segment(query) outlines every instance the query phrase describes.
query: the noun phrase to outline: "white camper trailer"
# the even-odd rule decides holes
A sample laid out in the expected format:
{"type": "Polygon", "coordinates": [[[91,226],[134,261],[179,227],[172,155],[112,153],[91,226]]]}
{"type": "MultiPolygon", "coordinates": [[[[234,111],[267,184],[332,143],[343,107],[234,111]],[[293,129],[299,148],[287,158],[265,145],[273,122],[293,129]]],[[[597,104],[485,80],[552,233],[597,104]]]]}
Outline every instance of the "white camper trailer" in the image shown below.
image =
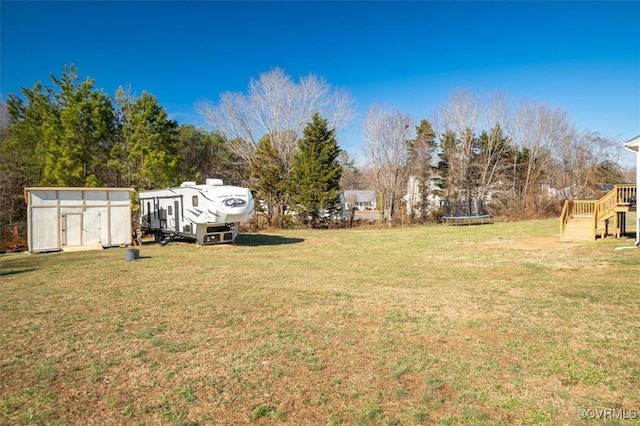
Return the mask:
{"type": "Polygon", "coordinates": [[[157,243],[165,244],[177,236],[192,239],[203,245],[233,242],[238,235],[240,223],[253,218],[254,201],[251,191],[246,188],[224,185],[221,179],[207,179],[205,184],[198,185],[194,182],[183,182],[180,187],[145,191],[139,192],[140,206],[140,222],[143,235],[153,234],[157,243]]]}

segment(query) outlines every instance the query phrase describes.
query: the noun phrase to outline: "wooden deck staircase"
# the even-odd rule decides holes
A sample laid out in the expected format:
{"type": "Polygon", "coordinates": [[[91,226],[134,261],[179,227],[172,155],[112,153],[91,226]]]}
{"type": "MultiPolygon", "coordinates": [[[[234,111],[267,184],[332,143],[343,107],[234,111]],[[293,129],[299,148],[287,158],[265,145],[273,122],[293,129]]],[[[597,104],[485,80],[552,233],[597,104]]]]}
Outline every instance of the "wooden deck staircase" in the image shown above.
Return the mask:
{"type": "Polygon", "coordinates": [[[628,212],[637,209],[636,184],[626,184],[624,185],[615,185],[613,189],[598,200],[566,200],[563,209],[560,219],[560,236],[562,241],[573,241],[580,240],[593,241],[598,237],[603,238],[609,235],[619,237],[626,233],[626,216],[628,212]]]}

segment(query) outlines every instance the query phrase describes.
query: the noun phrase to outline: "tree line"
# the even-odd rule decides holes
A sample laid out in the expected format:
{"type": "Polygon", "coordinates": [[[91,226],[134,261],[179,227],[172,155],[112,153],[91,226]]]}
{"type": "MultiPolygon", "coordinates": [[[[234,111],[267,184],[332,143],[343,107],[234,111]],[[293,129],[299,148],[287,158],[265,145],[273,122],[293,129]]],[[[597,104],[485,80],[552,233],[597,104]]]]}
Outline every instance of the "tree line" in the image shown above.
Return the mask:
{"type": "Polygon", "coordinates": [[[21,96],[12,93],[0,106],[0,226],[24,221],[26,214],[22,191],[29,186],[99,186],[132,187],[137,190],[175,186],[181,181],[217,177],[230,184],[248,186],[256,193],[257,205],[271,226],[285,226],[293,210],[312,225],[320,218],[338,212],[341,189],[376,189],[382,216],[391,223],[405,220],[421,222],[435,219],[444,209],[433,200],[446,200],[446,209],[470,209],[480,203],[492,213],[518,218],[538,216],[554,211],[558,202],[549,199],[549,188],[559,188],[563,198],[594,197],[603,183],[619,183],[626,179],[616,160],[616,143],[595,133],[577,130],[566,112],[528,101],[513,109],[502,94],[485,99],[469,91],[454,91],[447,103],[430,117],[417,120],[403,112],[372,105],[362,123],[364,165],[357,167],[347,153],[339,147],[336,134],[355,118],[354,101],[347,92],[332,89],[328,83],[312,74],[294,81],[277,67],[250,81],[248,93],[223,93],[217,103],[203,102],[196,107],[213,131],[171,120],[154,95],[144,92],[138,96],[129,88],[119,87],[113,97],[96,88],[93,78],[80,79],[78,69],[69,65],[60,78],[52,75],[50,87],[38,82],[32,89],[21,88],[21,96]]]}
{"type": "Polygon", "coordinates": [[[95,80],[88,78],[80,80],[77,68],[69,65],[59,78],[51,74],[51,86],[37,82],[33,88],[21,88],[21,95],[9,94],[6,101],[0,104],[0,224],[3,230],[9,225],[26,221],[26,208],[23,193],[25,187],[34,186],[117,187],[131,187],[140,190],[176,185],[183,181],[201,177],[209,177],[211,172],[230,182],[242,182],[247,171],[245,163],[228,150],[225,141],[218,133],[206,131],[189,124],[180,124],[169,118],[166,111],[152,94],[145,92],[136,97],[131,90],[120,87],[112,97],[95,88],[95,80]]]}
{"type": "Polygon", "coordinates": [[[446,104],[429,119],[423,119],[416,125],[409,115],[379,107],[370,108],[362,126],[366,142],[365,152],[373,183],[380,197],[380,208],[387,220],[429,221],[443,214],[457,216],[486,213],[517,219],[549,216],[558,214],[563,199],[598,198],[609,185],[631,180],[617,162],[620,147],[612,140],[592,132],[579,130],[573,125],[567,112],[527,100],[516,107],[510,106],[502,93],[486,98],[466,90],[452,92],[446,104]],[[413,204],[411,209],[402,208],[413,204]]]}
{"type": "MultiPolygon", "coordinates": [[[[112,97],[97,89],[92,78],[80,80],[77,68],[69,65],[60,78],[52,74],[50,87],[38,82],[32,89],[21,88],[21,96],[12,93],[1,105],[0,176],[0,224],[4,230],[9,224],[24,222],[26,215],[23,191],[28,186],[129,187],[139,190],[176,186],[183,181],[201,180],[207,177],[222,178],[225,183],[252,187],[259,199],[258,206],[273,225],[282,225],[280,214],[294,207],[301,216],[315,221],[323,214],[334,214],[339,208],[341,169],[338,159],[340,152],[335,135],[335,120],[331,124],[318,113],[331,103],[327,83],[314,77],[306,78],[299,84],[293,83],[280,69],[264,74],[253,85],[262,97],[253,97],[244,112],[254,118],[276,116],[277,125],[266,122],[264,127],[256,129],[265,135],[255,142],[250,134],[226,134],[217,126],[215,131],[207,131],[189,124],[179,124],[170,118],[156,97],[146,92],[136,97],[131,89],[120,87],[112,97]],[[272,110],[277,97],[290,95],[291,90],[297,91],[297,97],[292,95],[287,115],[272,110]],[[284,86],[285,92],[269,93],[273,86],[284,86]]],[[[329,118],[341,121],[335,113],[329,118]]]]}
{"type": "MultiPolygon", "coordinates": [[[[530,101],[524,101],[513,108],[501,93],[486,98],[467,90],[453,91],[446,104],[429,116],[418,121],[404,112],[374,105],[368,111],[362,126],[365,164],[356,169],[351,158],[343,151],[337,155],[342,168],[341,189],[375,189],[382,218],[390,222],[434,220],[441,214],[472,214],[482,208],[490,213],[515,218],[526,218],[556,214],[562,198],[599,197],[603,185],[628,181],[617,162],[619,148],[614,141],[573,125],[567,112],[530,101]]],[[[275,69],[250,82],[248,93],[223,93],[218,103],[202,102],[198,109],[207,122],[226,136],[230,151],[248,162],[254,187],[262,197],[269,222],[277,225],[290,206],[291,189],[288,185],[292,170],[292,163],[303,128],[315,111],[325,117],[329,128],[337,132],[354,118],[353,101],[347,93],[331,89],[327,82],[311,75],[294,82],[281,69],[275,69]]]]}

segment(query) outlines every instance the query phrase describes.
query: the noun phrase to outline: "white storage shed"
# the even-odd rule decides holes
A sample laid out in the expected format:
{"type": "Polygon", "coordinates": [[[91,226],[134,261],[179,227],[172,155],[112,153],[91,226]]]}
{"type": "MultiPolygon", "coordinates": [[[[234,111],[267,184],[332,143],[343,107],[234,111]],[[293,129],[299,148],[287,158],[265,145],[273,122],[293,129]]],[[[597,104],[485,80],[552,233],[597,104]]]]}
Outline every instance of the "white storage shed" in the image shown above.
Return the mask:
{"type": "Polygon", "coordinates": [[[27,204],[28,244],[29,252],[38,252],[87,249],[96,249],[132,243],[131,196],[133,189],[127,188],[84,188],[62,187],[31,187],[24,190],[27,204]]]}

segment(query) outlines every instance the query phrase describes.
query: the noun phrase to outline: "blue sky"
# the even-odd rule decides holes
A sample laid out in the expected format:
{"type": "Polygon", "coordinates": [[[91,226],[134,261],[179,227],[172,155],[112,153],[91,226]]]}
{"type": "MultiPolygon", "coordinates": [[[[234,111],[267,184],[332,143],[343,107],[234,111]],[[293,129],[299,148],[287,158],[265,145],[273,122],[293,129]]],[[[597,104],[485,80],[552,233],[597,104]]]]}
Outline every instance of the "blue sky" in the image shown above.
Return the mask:
{"type": "Polygon", "coordinates": [[[522,2],[517,1],[349,2],[230,2],[208,1],[187,2],[0,1],[0,92],[3,98],[40,81],[50,86],[49,74],[61,75],[65,64],[76,64],[83,78],[90,75],[107,94],[114,94],[117,87],[131,85],[136,92],[152,92],[177,122],[203,124],[195,109],[195,102],[205,99],[216,102],[222,92],[245,92],[250,79],[277,66],[295,79],[312,73],[327,80],[333,87],[348,90],[357,102],[359,118],[339,143],[353,154],[360,144],[360,121],[374,102],[404,111],[418,118],[429,117],[455,89],[470,89],[487,95],[502,90],[514,104],[525,98],[569,111],[575,124],[581,129],[595,130],[621,143],[640,134],[640,1],[522,2]]]}

